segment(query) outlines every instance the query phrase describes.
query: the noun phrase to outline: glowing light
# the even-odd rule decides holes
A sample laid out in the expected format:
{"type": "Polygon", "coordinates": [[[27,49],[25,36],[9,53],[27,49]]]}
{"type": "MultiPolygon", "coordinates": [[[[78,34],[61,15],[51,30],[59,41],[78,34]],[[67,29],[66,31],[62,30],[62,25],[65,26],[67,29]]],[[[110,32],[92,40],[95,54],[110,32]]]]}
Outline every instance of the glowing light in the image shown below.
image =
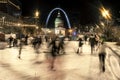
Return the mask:
{"type": "Polygon", "coordinates": [[[72,29],[69,29],[70,34],[72,31],[72,29]]]}
{"type": "Polygon", "coordinates": [[[74,37],[76,35],[78,34],[75,32],[73,32],[74,37]]]}
{"type": "Polygon", "coordinates": [[[100,25],[105,26],[103,22],[100,23],[102,24],[100,25]]]}
{"type": "Polygon", "coordinates": [[[16,24],[19,26],[20,26],[20,23],[16,24]]]}
{"type": "Polygon", "coordinates": [[[49,14],[46,21],[46,28],[48,24],[48,20],[49,21],[51,15],[54,11],[59,10],[63,12],[67,21],[68,27],[71,28],[71,26],[70,22],[66,13],[63,9],[59,8],[54,8],[49,14]]]}
{"type": "Polygon", "coordinates": [[[100,8],[100,9],[102,16],[106,18],[107,19],[111,19],[111,16],[108,10],[107,10],[103,7],[100,8]]]}
{"type": "Polygon", "coordinates": [[[38,9],[35,13],[35,18],[38,18],[39,17],[39,13],[38,9]]]}

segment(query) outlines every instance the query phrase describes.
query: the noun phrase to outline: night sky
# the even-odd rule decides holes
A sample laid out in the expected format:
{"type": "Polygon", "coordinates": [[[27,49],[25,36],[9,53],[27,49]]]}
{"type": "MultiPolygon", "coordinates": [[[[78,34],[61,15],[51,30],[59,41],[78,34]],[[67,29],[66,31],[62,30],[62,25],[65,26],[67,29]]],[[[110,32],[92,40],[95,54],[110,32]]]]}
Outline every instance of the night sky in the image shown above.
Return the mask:
{"type": "Polygon", "coordinates": [[[118,0],[20,0],[22,4],[22,15],[25,16],[33,16],[36,9],[38,9],[40,12],[41,13],[40,18],[41,23],[45,23],[47,17],[50,11],[54,8],[59,7],[66,11],[67,14],[69,18],[71,23],[80,23],[81,25],[92,24],[97,23],[98,21],[98,17],[100,14],[99,15],[99,10],[98,10],[101,5],[102,5],[106,8],[109,9],[113,17],[115,18],[119,17],[120,14],[119,13],[120,8],[118,0]]]}

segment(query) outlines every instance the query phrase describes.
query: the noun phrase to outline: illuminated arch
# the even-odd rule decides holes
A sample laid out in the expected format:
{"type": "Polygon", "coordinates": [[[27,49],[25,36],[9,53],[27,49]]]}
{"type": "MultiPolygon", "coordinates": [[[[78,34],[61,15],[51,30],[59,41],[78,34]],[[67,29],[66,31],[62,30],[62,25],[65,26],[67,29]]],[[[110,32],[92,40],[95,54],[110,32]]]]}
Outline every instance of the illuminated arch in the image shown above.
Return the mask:
{"type": "Polygon", "coordinates": [[[46,24],[45,24],[47,28],[48,22],[49,20],[51,15],[54,11],[59,10],[63,12],[67,21],[68,27],[71,28],[71,26],[70,22],[66,13],[63,9],[59,8],[54,8],[49,14],[46,21],[46,24]]]}

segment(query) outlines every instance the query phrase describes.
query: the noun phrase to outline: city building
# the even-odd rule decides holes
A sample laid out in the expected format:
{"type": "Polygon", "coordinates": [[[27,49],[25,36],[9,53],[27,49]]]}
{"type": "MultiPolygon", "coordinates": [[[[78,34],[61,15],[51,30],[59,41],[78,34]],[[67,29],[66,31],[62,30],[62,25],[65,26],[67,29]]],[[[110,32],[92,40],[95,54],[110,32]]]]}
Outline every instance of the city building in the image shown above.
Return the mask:
{"type": "Polygon", "coordinates": [[[56,17],[54,22],[55,26],[54,24],[55,28],[55,34],[57,35],[61,35],[59,36],[64,35],[65,35],[65,33],[64,22],[61,17],[60,11],[58,11],[57,17],[56,17]]]}
{"type": "Polygon", "coordinates": [[[21,8],[22,5],[21,4],[19,1],[20,0],[0,0],[0,32],[6,33],[19,32],[16,30],[20,29],[22,23],[21,16],[22,11],[21,8]]]}
{"type": "Polygon", "coordinates": [[[22,12],[21,7],[22,6],[20,2],[18,1],[20,0],[0,0],[0,11],[4,13],[6,13],[12,16],[16,17],[20,17],[22,12]]]}

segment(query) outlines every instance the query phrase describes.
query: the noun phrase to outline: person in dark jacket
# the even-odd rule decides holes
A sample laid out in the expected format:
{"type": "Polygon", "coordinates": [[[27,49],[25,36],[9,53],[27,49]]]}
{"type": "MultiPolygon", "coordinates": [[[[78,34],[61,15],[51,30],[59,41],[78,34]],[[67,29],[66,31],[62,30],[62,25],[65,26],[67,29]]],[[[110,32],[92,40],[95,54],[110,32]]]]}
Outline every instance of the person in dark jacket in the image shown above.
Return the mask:
{"type": "Polygon", "coordinates": [[[13,47],[17,47],[18,45],[17,46],[18,42],[18,41],[15,37],[13,40],[13,47]]]}
{"type": "Polygon", "coordinates": [[[58,51],[59,53],[62,52],[60,53],[65,54],[64,45],[65,45],[64,42],[64,38],[62,38],[64,37],[60,38],[58,47],[58,51]]]}
{"type": "Polygon", "coordinates": [[[90,42],[91,49],[91,53],[92,55],[94,50],[95,52],[95,46],[96,42],[95,37],[93,34],[90,36],[89,42],[90,42]]]}
{"type": "Polygon", "coordinates": [[[82,53],[82,49],[83,41],[81,37],[78,39],[79,43],[78,42],[79,46],[78,44],[77,54],[82,53]]]}
{"type": "Polygon", "coordinates": [[[86,44],[88,37],[87,35],[84,35],[85,44],[86,44]]]}
{"type": "Polygon", "coordinates": [[[25,35],[25,45],[28,45],[28,35],[25,35]]]}
{"type": "Polygon", "coordinates": [[[24,39],[20,39],[19,49],[19,53],[18,58],[21,59],[21,55],[24,42],[24,39]]]}
{"type": "Polygon", "coordinates": [[[11,36],[7,39],[9,39],[9,48],[11,48],[13,40],[13,37],[11,36]]]}
{"type": "Polygon", "coordinates": [[[59,47],[58,49],[59,44],[59,40],[56,36],[55,38],[52,38],[52,40],[48,47],[52,46],[51,53],[52,58],[51,65],[51,70],[54,70],[54,63],[56,59],[56,57],[59,53],[59,47]]]}

